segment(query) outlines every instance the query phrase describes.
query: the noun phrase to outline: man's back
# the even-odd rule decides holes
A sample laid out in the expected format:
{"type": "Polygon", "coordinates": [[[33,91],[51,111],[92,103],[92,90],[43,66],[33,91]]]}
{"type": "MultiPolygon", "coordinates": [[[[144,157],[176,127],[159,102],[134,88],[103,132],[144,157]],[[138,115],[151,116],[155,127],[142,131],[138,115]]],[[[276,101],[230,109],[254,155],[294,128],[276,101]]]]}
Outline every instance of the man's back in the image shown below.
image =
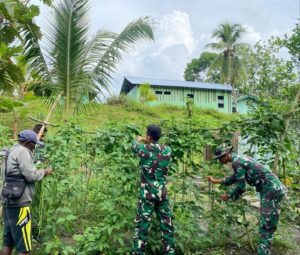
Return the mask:
{"type": "Polygon", "coordinates": [[[16,200],[7,201],[7,198],[3,201],[5,206],[16,207],[30,205],[32,201],[34,193],[34,182],[42,179],[44,175],[44,171],[36,171],[33,162],[33,154],[26,148],[19,144],[14,146],[9,150],[7,159],[7,163],[2,165],[2,173],[3,181],[5,178],[5,172],[10,176],[19,175],[23,175],[26,180],[26,187],[24,192],[20,199],[16,200]],[[5,170],[6,167],[6,172],[5,170]]]}
{"type": "Polygon", "coordinates": [[[245,155],[241,155],[233,154],[233,162],[232,162],[234,170],[239,170],[237,169],[241,168],[245,169],[245,178],[248,184],[252,185],[250,186],[255,186],[258,192],[262,191],[263,187],[272,185],[276,189],[280,190],[284,188],[282,184],[276,175],[275,175],[266,167],[258,162],[254,159],[250,157],[245,155]]]}
{"type": "Polygon", "coordinates": [[[133,146],[133,150],[140,158],[140,166],[142,170],[141,175],[141,196],[146,199],[151,199],[156,198],[160,200],[166,199],[167,191],[166,192],[167,176],[168,172],[170,163],[171,151],[170,147],[156,143],[145,144],[141,144],[135,143],[133,146]]]}
{"type": "Polygon", "coordinates": [[[145,254],[149,225],[150,227],[151,216],[154,211],[159,222],[161,231],[164,251],[163,254],[175,254],[174,228],[172,222],[172,214],[167,193],[167,176],[170,162],[171,152],[170,147],[158,143],[161,136],[161,128],[156,125],[148,125],[146,132],[146,137],[137,136],[132,148],[133,152],[140,157],[141,177],[141,182],[140,193],[137,211],[135,233],[132,252],[131,255],[145,254]]]}

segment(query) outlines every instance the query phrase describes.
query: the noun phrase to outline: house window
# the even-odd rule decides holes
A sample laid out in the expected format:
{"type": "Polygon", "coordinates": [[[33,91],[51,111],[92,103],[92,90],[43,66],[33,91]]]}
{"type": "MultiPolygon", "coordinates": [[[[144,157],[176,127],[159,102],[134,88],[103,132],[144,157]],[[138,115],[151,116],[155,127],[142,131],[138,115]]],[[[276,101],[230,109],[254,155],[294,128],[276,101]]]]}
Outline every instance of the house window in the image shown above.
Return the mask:
{"type": "Polygon", "coordinates": [[[171,91],[164,91],[164,95],[171,95],[171,91]]]}
{"type": "Polygon", "coordinates": [[[223,96],[218,96],[218,108],[224,108],[224,96],[222,95],[223,96]]]}
{"type": "Polygon", "coordinates": [[[194,94],[187,94],[187,97],[190,98],[194,98],[194,94]]]}
{"type": "Polygon", "coordinates": [[[155,94],[159,95],[163,94],[162,91],[155,91],[155,94]]]}

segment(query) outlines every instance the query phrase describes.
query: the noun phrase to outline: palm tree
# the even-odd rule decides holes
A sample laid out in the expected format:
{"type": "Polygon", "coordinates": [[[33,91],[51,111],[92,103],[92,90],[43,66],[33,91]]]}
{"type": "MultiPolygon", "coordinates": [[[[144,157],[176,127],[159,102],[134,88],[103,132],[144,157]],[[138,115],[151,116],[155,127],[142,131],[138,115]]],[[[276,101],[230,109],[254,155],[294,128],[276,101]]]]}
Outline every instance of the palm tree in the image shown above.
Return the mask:
{"type": "Polygon", "coordinates": [[[242,60],[242,57],[246,54],[250,47],[249,44],[243,43],[238,42],[246,31],[244,27],[238,24],[234,24],[232,25],[227,22],[227,23],[220,24],[218,28],[213,32],[212,37],[219,41],[215,43],[210,43],[205,46],[214,50],[221,51],[219,55],[210,67],[210,71],[217,69],[221,69],[221,77],[220,81],[231,85],[233,89],[233,96],[235,108],[237,104],[237,97],[236,90],[238,85],[243,82],[246,78],[246,74],[242,60]]]}
{"type": "Polygon", "coordinates": [[[122,53],[133,48],[134,44],[141,39],[152,40],[154,38],[151,19],[147,17],[141,18],[128,24],[122,32],[118,34],[107,30],[99,30],[93,37],[89,39],[88,34],[88,29],[87,12],[89,8],[89,0],[62,0],[53,3],[53,15],[49,21],[49,32],[47,36],[47,40],[46,47],[42,50],[34,33],[27,33],[26,36],[28,43],[26,49],[26,55],[31,67],[39,73],[45,88],[50,88],[53,95],[62,95],[66,117],[69,116],[71,107],[74,106],[77,111],[86,102],[91,100],[109,90],[112,77],[112,73],[116,71],[117,64],[122,60],[122,53]]]}

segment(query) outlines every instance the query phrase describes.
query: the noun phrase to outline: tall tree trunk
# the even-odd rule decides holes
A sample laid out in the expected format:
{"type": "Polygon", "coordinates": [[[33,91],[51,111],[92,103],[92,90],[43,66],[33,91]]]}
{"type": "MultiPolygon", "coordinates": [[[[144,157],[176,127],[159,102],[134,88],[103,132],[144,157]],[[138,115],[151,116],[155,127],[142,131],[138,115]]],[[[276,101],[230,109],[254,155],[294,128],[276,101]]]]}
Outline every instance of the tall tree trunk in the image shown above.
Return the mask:
{"type": "Polygon", "coordinates": [[[19,95],[19,99],[22,100],[24,98],[26,90],[27,84],[26,83],[22,83],[20,84],[19,95]]]}
{"type": "Polygon", "coordinates": [[[233,98],[232,103],[232,109],[234,108],[235,110],[235,114],[237,111],[237,95],[235,87],[235,85],[231,84],[230,84],[232,87],[232,100],[233,98]]]}
{"type": "Polygon", "coordinates": [[[284,142],[285,139],[287,134],[291,119],[293,114],[296,112],[298,104],[299,104],[300,96],[300,87],[299,85],[298,91],[296,95],[289,115],[286,116],[284,120],[284,128],[281,133],[280,136],[279,142],[276,153],[273,165],[273,171],[276,175],[278,172],[278,165],[281,151],[283,150],[284,142]]]}

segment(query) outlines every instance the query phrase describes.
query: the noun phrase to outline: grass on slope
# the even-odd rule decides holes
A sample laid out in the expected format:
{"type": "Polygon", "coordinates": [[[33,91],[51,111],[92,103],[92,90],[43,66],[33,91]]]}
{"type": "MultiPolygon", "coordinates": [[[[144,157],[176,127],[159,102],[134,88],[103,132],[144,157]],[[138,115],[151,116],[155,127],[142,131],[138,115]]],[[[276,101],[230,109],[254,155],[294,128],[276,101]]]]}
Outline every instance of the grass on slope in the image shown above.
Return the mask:
{"type": "MultiPolygon", "coordinates": [[[[151,123],[159,123],[160,120],[166,120],[174,118],[177,121],[181,121],[187,118],[187,109],[184,107],[180,107],[168,105],[154,106],[141,105],[140,103],[127,100],[122,102],[112,101],[106,104],[96,104],[91,107],[90,108],[89,112],[82,112],[78,114],[74,114],[69,120],[69,121],[79,125],[89,131],[93,131],[99,128],[104,127],[110,123],[123,124],[133,124],[145,126],[151,123]]],[[[17,108],[17,112],[20,112],[18,120],[18,131],[25,129],[31,129],[36,123],[28,118],[30,116],[42,120],[45,118],[49,109],[43,99],[39,98],[38,99],[27,101],[25,107],[17,108]]],[[[228,121],[234,117],[228,114],[224,114],[211,109],[207,109],[193,108],[193,118],[209,127],[214,127],[219,126],[221,122],[228,121]]],[[[12,130],[14,119],[12,112],[2,113],[0,111],[0,125],[7,127],[12,130]]],[[[64,123],[64,117],[58,108],[49,122],[57,125],[64,123]]],[[[51,127],[50,132],[56,129],[51,127]]]]}

